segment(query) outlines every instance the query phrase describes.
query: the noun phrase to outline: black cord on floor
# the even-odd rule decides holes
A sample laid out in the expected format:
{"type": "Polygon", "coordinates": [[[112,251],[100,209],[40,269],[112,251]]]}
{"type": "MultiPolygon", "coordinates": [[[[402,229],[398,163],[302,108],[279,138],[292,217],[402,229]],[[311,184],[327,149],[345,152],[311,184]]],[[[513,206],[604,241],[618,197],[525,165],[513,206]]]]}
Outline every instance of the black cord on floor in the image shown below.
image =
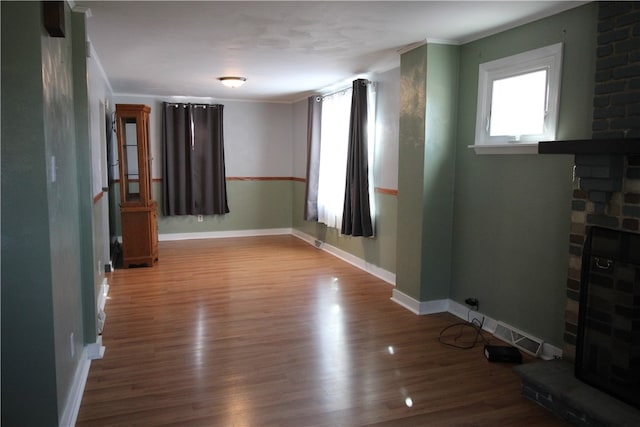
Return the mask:
{"type": "Polygon", "coordinates": [[[443,345],[459,349],[470,349],[475,347],[479,342],[488,343],[482,332],[482,328],[484,323],[485,318],[483,316],[481,321],[475,318],[470,321],[456,323],[448,326],[442,329],[438,338],[439,342],[443,345]],[[471,341],[463,341],[461,340],[467,328],[472,328],[475,333],[475,338],[471,341]],[[449,338],[449,336],[445,336],[446,332],[456,327],[460,328],[457,334],[453,338],[449,338]]]}

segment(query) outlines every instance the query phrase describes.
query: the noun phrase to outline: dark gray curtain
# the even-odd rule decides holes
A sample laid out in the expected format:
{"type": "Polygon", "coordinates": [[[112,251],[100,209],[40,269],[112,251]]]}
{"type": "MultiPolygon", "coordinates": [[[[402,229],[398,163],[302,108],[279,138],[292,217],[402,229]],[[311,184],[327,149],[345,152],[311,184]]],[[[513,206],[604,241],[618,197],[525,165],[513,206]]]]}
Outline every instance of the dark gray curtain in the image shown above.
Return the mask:
{"type": "Polygon", "coordinates": [[[307,146],[307,171],[306,178],[305,207],[304,218],[308,221],[318,221],[318,210],[317,205],[319,176],[320,154],[321,121],[322,109],[322,98],[318,96],[313,96],[308,98],[307,146]]]}
{"type": "Polygon", "coordinates": [[[224,154],[223,121],[223,105],[163,103],[163,110],[163,212],[164,216],[183,215],[203,215],[224,214],[229,212],[227,200],[224,154]]]}
{"type": "Polygon", "coordinates": [[[368,168],[368,145],[367,124],[368,120],[367,97],[367,89],[368,81],[364,79],[358,79],[353,82],[353,87],[350,124],[344,206],[341,233],[345,235],[369,237],[373,235],[373,229],[370,210],[368,168]]]}

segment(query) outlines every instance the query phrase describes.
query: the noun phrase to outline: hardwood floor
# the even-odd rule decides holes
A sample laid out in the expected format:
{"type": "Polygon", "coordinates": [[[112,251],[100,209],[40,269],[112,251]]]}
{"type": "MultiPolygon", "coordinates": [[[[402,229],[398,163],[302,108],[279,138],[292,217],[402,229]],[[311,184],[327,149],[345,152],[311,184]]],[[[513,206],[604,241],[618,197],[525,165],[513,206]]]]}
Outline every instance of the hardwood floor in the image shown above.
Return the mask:
{"type": "Polygon", "coordinates": [[[117,270],[109,275],[110,293],[105,310],[107,315],[103,337],[106,352],[103,359],[92,362],[78,418],[78,426],[124,425],[237,426],[547,426],[566,425],[542,408],[520,396],[520,381],[511,371],[512,366],[487,362],[479,345],[470,350],[453,349],[437,342],[441,329],[460,320],[449,314],[418,316],[390,301],[392,286],[291,236],[160,242],[159,261],[153,268],[117,270]]]}

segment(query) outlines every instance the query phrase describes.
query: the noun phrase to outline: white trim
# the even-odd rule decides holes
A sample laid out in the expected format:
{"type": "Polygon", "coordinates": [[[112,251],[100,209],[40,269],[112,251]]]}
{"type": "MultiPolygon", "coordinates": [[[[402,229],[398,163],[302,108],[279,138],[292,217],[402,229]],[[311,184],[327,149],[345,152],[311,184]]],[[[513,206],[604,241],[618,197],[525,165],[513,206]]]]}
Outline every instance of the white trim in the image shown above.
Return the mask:
{"type": "Polygon", "coordinates": [[[391,300],[413,312],[414,314],[421,315],[439,313],[448,311],[448,304],[449,300],[446,299],[429,301],[418,301],[411,297],[396,289],[393,289],[391,300]]]}
{"type": "Polygon", "coordinates": [[[427,38],[426,41],[427,44],[448,45],[456,46],[460,46],[461,44],[458,40],[452,39],[443,39],[431,38],[427,38]]]}
{"type": "Polygon", "coordinates": [[[417,315],[420,315],[420,302],[407,295],[403,293],[397,289],[393,289],[392,294],[391,300],[417,315]]]}
{"type": "Polygon", "coordinates": [[[314,243],[316,239],[312,236],[300,231],[296,229],[292,229],[292,235],[312,245],[314,245],[314,243]]]}
{"type": "Polygon", "coordinates": [[[101,359],[103,358],[106,348],[107,347],[102,346],[102,336],[98,336],[95,343],[89,344],[85,346],[88,359],[92,360],[101,359]]]}
{"type": "Polygon", "coordinates": [[[338,258],[339,258],[348,263],[390,284],[395,286],[395,274],[381,268],[334,246],[326,243],[322,245],[322,249],[338,258]]]}
{"type": "MultiPolygon", "coordinates": [[[[498,323],[496,320],[482,313],[471,310],[466,306],[449,299],[449,312],[454,315],[464,320],[468,320],[469,313],[472,313],[472,317],[480,318],[484,317],[483,329],[489,333],[494,334],[498,323]]],[[[544,360],[561,359],[563,354],[561,349],[546,342],[544,342],[539,357],[544,360]]],[[[514,330],[518,329],[504,322],[500,322],[504,325],[514,330]]]]}
{"type": "Polygon", "coordinates": [[[114,98],[132,97],[141,98],[151,98],[161,102],[167,99],[173,99],[171,100],[191,98],[206,99],[212,100],[209,102],[237,102],[260,103],[264,103],[285,104],[289,105],[295,102],[290,101],[263,99],[251,99],[229,98],[200,97],[194,96],[194,97],[179,95],[168,95],[133,93],[118,92],[113,94],[114,98]]]}
{"type": "MultiPolygon", "coordinates": [[[[97,302],[97,310],[96,308],[97,316],[97,330],[100,335],[104,329],[104,324],[106,320],[106,314],[104,310],[109,289],[108,280],[105,276],[100,287],[97,302]]],[[[98,358],[102,358],[102,354],[98,357],[89,357],[93,359],[98,358]]],[[[94,350],[93,353],[99,353],[99,350],[94,350]]],[[[101,343],[101,337],[99,337],[100,341],[101,343]]]]}
{"type": "Polygon", "coordinates": [[[529,147],[529,149],[536,148],[535,151],[522,151],[511,149],[505,152],[497,152],[493,148],[487,152],[478,149],[479,146],[486,146],[495,147],[500,145],[509,146],[518,146],[524,143],[535,143],[542,141],[554,140],[556,135],[559,111],[559,99],[561,87],[561,79],[563,48],[562,42],[550,45],[479,64],[477,103],[474,145],[477,154],[505,154],[518,153],[537,154],[537,147],[529,147]],[[488,129],[492,108],[492,94],[493,82],[498,80],[536,72],[543,70],[547,70],[546,89],[546,102],[542,134],[537,134],[490,136],[488,129]]]}
{"type": "Polygon", "coordinates": [[[563,350],[546,342],[543,342],[542,349],[539,357],[544,360],[562,359],[563,355],[563,350]]]}
{"type": "Polygon", "coordinates": [[[71,389],[65,406],[63,409],[60,419],[60,426],[74,426],[76,422],[83,394],[91,363],[89,356],[88,358],[87,348],[85,347],[82,354],[79,359],[79,363],[76,369],[71,386],[71,389]]]}
{"type": "Polygon", "coordinates": [[[99,293],[97,301],[97,308],[98,312],[104,310],[108,293],[109,291],[108,279],[105,277],[102,282],[99,293]]]}
{"type": "Polygon", "coordinates": [[[266,229],[244,230],[215,231],[207,232],[170,233],[160,234],[158,237],[159,241],[172,241],[198,239],[221,238],[246,237],[292,234],[292,228],[278,228],[276,229],[266,229]]]}
{"type": "MultiPolygon", "coordinates": [[[[322,241],[318,248],[376,277],[394,286],[395,286],[396,274],[384,269],[345,251],[322,241]]],[[[316,241],[314,237],[296,229],[292,229],[290,234],[314,246],[316,241]]]]}
{"type": "Polygon", "coordinates": [[[484,319],[483,325],[482,329],[492,334],[494,333],[497,325],[497,321],[490,317],[484,314],[470,309],[466,306],[450,299],[449,300],[449,313],[453,314],[461,319],[468,321],[474,318],[478,318],[480,321],[483,317],[484,319]]]}
{"type": "MultiPolygon", "coordinates": [[[[312,245],[315,245],[315,238],[312,236],[295,229],[287,228],[279,228],[276,229],[236,230],[227,231],[209,232],[173,233],[165,233],[158,236],[159,241],[169,241],[216,238],[247,237],[275,235],[292,235],[312,245]]],[[[358,257],[336,247],[322,242],[321,249],[373,275],[390,284],[395,286],[395,274],[368,262],[358,257]]]]}
{"type": "Polygon", "coordinates": [[[86,18],[90,18],[92,15],[91,9],[87,7],[79,6],[76,5],[75,1],[70,0],[66,0],[69,5],[72,12],[81,13],[79,14],[84,14],[86,18]]]}
{"type": "Polygon", "coordinates": [[[424,45],[428,43],[428,40],[425,39],[423,40],[411,43],[397,49],[396,48],[396,52],[400,55],[402,55],[406,53],[424,45]]]}
{"type": "Polygon", "coordinates": [[[589,1],[581,1],[574,0],[567,2],[560,2],[557,6],[549,8],[526,17],[512,21],[506,24],[490,28],[489,30],[478,32],[462,38],[459,41],[460,45],[468,44],[474,41],[478,40],[516,28],[532,22],[540,20],[547,17],[559,14],[563,12],[583,5],[589,3],[589,1]]]}
{"type": "MultiPolygon", "coordinates": [[[[163,234],[158,237],[163,241],[234,237],[246,237],[266,235],[281,235],[290,234],[356,267],[373,275],[390,284],[395,286],[396,275],[338,248],[323,242],[316,246],[316,238],[297,229],[284,229],[277,229],[241,230],[217,232],[193,233],[183,233],[163,234]]],[[[479,312],[471,311],[465,306],[450,299],[444,299],[428,301],[418,301],[397,289],[393,289],[391,300],[418,315],[448,312],[464,320],[469,320],[468,313],[475,313],[474,317],[484,317],[483,330],[493,334],[496,328],[497,321],[479,312]]],[[[550,344],[545,342],[540,357],[545,360],[562,358],[562,350],[550,344]]],[[[97,346],[92,348],[100,359],[104,353],[105,348],[101,346],[101,337],[98,337],[97,346]],[[97,354],[94,349],[98,349],[97,354]]]]}
{"type": "MultiPolygon", "coordinates": [[[[547,342],[544,342],[539,357],[544,360],[560,359],[563,355],[563,350],[547,342]]],[[[461,319],[468,320],[469,308],[452,300],[449,300],[450,313],[455,315],[461,319]]],[[[482,313],[471,310],[470,313],[475,313],[475,317],[483,317],[485,318],[483,326],[483,330],[493,334],[495,332],[498,321],[482,313]]],[[[509,328],[514,330],[518,329],[504,322],[500,322],[509,328]]]]}
{"type": "MultiPolygon", "coordinates": [[[[471,310],[466,306],[450,299],[446,299],[420,302],[398,290],[394,288],[391,300],[418,315],[430,314],[442,312],[448,312],[463,320],[468,321],[474,318],[480,319],[484,318],[482,330],[494,335],[498,321],[480,312],[471,310]]],[[[563,353],[561,349],[545,342],[542,347],[539,357],[544,360],[558,359],[562,358],[563,353]]],[[[502,321],[501,323],[512,329],[518,330],[502,321]]]]}
{"type": "Polygon", "coordinates": [[[112,94],[113,92],[112,86],[104,68],[95,49],[92,43],[91,47],[92,51],[92,59],[93,59],[101,74],[107,87],[112,94]]]}

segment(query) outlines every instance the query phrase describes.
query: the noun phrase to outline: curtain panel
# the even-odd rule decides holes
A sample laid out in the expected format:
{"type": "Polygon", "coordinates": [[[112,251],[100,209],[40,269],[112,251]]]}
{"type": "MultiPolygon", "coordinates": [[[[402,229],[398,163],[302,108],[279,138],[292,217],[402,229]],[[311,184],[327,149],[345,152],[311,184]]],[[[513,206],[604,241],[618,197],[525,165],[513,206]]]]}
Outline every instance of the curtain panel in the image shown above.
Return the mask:
{"type": "Polygon", "coordinates": [[[223,105],[163,103],[163,130],[162,134],[163,152],[163,212],[164,216],[187,215],[209,215],[229,213],[227,198],[224,153],[223,120],[223,105]]]}
{"type": "Polygon", "coordinates": [[[322,110],[322,98],[319,96],[310,96],[308,100],[307,142],[307,167],[305,197],[305,206],[304,219],[308,221],[318,221],[318,189],[319,185],[320,153],[321,122],[322,110]]]}
{"type": "Polygon", "coordinates": [[[353,83],[347,164],[347,170],[341,234],[345,235],[369,237],[373,236],[373,226],[371,216],[369,193],[368,147],[368,105],[367,98],[369,81],[363,79],[357,79],[353,83]]]}

